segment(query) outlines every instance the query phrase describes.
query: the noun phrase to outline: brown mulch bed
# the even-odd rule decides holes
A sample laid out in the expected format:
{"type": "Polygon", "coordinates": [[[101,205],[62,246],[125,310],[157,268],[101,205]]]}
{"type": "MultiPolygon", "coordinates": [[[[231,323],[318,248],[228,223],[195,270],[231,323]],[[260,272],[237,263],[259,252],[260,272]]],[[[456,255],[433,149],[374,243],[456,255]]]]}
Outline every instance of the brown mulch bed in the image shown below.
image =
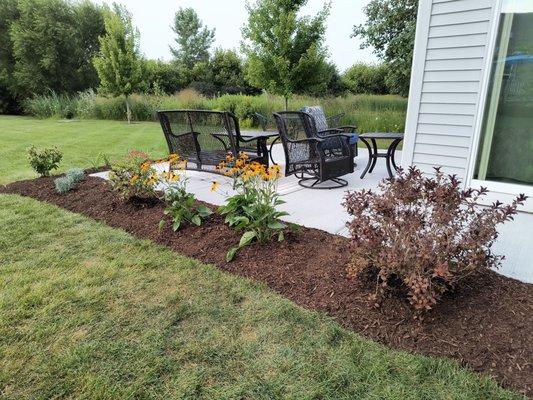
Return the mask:
{"type": "Polygon", "coordinates": [[[173,233],[170,228],[157,229],[164,207],[160,201],[150,205],[122,203],[103,180],[89,177],[76,189],[65,195],[56,194],[52,178],[40,178],[35,180],[15,182],[0,189],[0,193],[15,193],[51,203],[74,212],[80,213],[112,226],[169,247],[183,254],[217,266],[226,271],[263,282],[282,295],[307,308],[325,311],[344,326],[358,332],[364,336],[394,348],[434,356],[448,357],[473,370],[495,378],[501,385],[533,397],[533,286],[487,271],[466,282],[455,292],[449,295],[421,321],[414,318],[412,310],[406,301],[392,296],[386,299],[379,309],[372,306],[369,296],[373,291],[372,285],[348,280],[345,275],[345,266],[349,258],[347,239],[314,229],[303,228],[292,234],[288,234],[285,242],[262,246],[254,245],[241,250],[233,263],[226,263],[225,258],[226,251],[238,242],[240,235],[225,225],[221,216],[215,215],[200,227],[187,226],[177,233],[173,233]]]}

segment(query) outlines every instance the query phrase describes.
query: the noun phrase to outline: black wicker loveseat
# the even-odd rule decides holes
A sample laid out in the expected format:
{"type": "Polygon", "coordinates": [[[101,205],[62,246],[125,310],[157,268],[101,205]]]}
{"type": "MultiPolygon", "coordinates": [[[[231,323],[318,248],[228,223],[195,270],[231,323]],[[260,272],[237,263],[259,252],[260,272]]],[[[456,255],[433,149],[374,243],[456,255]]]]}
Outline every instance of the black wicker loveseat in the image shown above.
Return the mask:
{"type": "Polygon", "coordinates": [[[262,154],[261,150],[257,148],[256,140],[242,138],[238,120],[231,112],[196,110],[165,110],[157,113],[170,153],[178,154],[181,158],[187,161],[187,169],[204,170],[211,172],[216,172],[215,167],[222,161],[226,159],[227,154],[232,153],[235,157],[241,152],[247,153],[251,159],[264,163],[268,163],[268,154],[262,154]]]}

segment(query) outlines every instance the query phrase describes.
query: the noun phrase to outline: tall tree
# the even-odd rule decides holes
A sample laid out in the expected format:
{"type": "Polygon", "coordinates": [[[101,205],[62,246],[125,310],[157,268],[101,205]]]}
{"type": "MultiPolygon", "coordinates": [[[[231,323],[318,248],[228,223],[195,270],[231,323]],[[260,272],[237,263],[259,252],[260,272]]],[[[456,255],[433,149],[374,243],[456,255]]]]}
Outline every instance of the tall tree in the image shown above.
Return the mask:
{"type": "Polygon", "coordinates": [[[324,5],[321,11],[314,17],[299,17],[298,13],[308,0],[257,0],[253,3],[247,3],[246,7],[249,14],[247,25],[243,29],[244,42],[242,46],[243,50],[248,57],[246,76],[249,82],[254,86],[265,89],[272,93],[282,95],[285,99],[285,107],[288,108],[288,99],[295,93],[315,93],[324,90],[330,78],[331,71],[326,61],[327,51],[323,43],[325,31],[325,22],[330,10],[329,3],[324,5]]]}
{"type": "Polygon", "coordinates": [[[214,41],[215,29],[211,30],[204,26],[194,9],[190,8],[180,8],[175,15],[173,29],[177,36],[175,40],[177,48],[170,47],[171,52],[176,60],[190,69],[198,62],[207,62],[209,59],[209,50],[214,41]]]}
{"type": "Polygon", "coordinates": [[[13,56],[15,62],[13,72],[13,85],[17,95],[23,97],[33,94],[41,94],[51,90],[58,92],[74,93],[95,86],[97,82],[96,73],[91,63],[98,47],[98,37],[104,30],[102,8],[87,1],[77,4],[66,0],[19,0],[17,4],[18,16],[12,23],[10,28],[13,56]]]}
{"type": "Polygon", "coordinates": [[[418,0],[371,0],[364,9],[367,19],[365,24],[354,27],[353,36],[364,38],[360,48],[373,47],[375,54],[389,65],[387,76],[387,84],[392,92],[405,96],[409,94],[409,89],[416,24],[418,0]]]}
{"type": "Polygon", "coordinates": [[[12,77],[15,65],[15,59],[13,53],[13,46],[10,33],[12,23],[19,18],[19,14],[17,6],[17,0],[4,0],[0,2],[0,113],[6,113],[15,112],[17,108],[16,100],[13,88],[13,79],[12,77]]]}
{"type": "Polygon", "coordinates": [[[116,96],[124,96],[126,105],[127,117],[128,123],[131,123],[131,109],[129,100],[129,96],[138,88],[142,80],[142,64],[139,52],[139,32],[132,26],[131,15],[124,7],[120,6],[115,3],[112,10],[107,10],[104,17],[106,34],[100,37],[100,53],[94,60],[94,64],[100,79],[100,88],[102,92],[116,96]]]}

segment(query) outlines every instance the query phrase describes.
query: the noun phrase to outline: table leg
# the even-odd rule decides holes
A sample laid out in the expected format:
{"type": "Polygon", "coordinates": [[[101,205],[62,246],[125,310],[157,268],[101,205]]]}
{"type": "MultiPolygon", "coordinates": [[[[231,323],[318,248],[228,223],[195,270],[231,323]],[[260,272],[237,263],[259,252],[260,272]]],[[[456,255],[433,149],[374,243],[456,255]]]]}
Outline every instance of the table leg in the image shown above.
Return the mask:
{"type": "Polygon", "coordinates": [[[367,164],[360,177],[360,179],[363,179],[368,170],[369,170],[373,160],[373,155],[371,146],[365,138],[361,138],[361,140],[366,146],[369,154],[369,158],[367,164]]]}
{"type": "Polygon", "coordinates": [[[374,155],[372,164],[370,168],[369,173],[372,173],[377,163],[377,159],[378,151],[376,140],[373,138],[371,140],[373,149],[373,153],[374,155]]]}
{"type": "Polygon", "coordinates": [[[266,137],[264,138],[258,138],[257,143],[257,151],[258,155],[262,157],[263,161],[263,162],[268,168],[269,164],[269,157],[267,143],[267,139],[266,137]]]}
{"type": "Polygon", "coordinates": [[[386,166],[389,177],[389,178],[393,178],[393,174],[391,168],[391,161],[394,145],[394,140],[389,146],[387,150],[386,157],[386,166]]]}
{"type": "Polygon", "coordinates": [[[272,150],[275,143],[279,140],[280,140],[280,136],[277,136],[272,142],[269,149],[269,157],[273,165],[277,165],[277,164],[274,160],[272,156],[272,150]]]}
{"type": "Polygon", "coordinates": [[[395,170],[398,170],[398,167],[395,161],[395,153],[399,144],[401,143],[402,139],[397,139],[392,143],[393,147],[391,155],[392,166],[393,166],[395,170]]]}

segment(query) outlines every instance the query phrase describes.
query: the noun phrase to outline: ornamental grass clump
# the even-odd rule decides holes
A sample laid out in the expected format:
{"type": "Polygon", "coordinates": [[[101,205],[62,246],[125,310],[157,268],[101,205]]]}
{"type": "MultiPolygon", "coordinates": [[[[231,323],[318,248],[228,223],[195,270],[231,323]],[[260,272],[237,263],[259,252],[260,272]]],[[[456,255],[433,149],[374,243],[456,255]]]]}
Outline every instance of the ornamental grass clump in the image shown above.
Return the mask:
{"type": "MultiPolygon", "coordinates": [[[[238,250],[254,241],[265,243],[275,239],[283,241],[286,224],[279,220],[288,213],[277,210],[278,206],[284,203],[277,191],[277,182],[281,175],[279,166],[274,165],[269,168],[255,161],[251,162],[245,153],[241,153],[238,157],[228,154],[225,161],[220,164],[217,168],[227,176],[233,178],[233,188],[236,193],[232,195],[223,193],[226,197],[226,203],[219,208],[219,212],[225,216],[225,222],[234,228],[244,232],[238,245],[229,250],[226,256],[228,262],[234,259],[238,250]]],[[[212,184],[212,191],[218,191],[219,183],[215,180],[212,184]]]]}
{"type": "Polygon", "coordinates": [[[61,151],[56,147],[54,147],[39,149],[34,146],[32,146],[27,149],[28,158],[31,166],[41,177],[45,177],[49,176],[51,171],[58,168],[59,164],[63,158],[61,151]]]}
{"type": "Polygon", "coordinates": [[[486,188],[462,190],[460,181],[454,176],[447,176],[437,167],[435,177],[426,176],[412,166],[408,171],[400,171],[395,179],[381,181],[379,194],[366,190],[351,192],[346,196],[344,204],[352,218],[347,225],[351,234],[352,256],[347,272],[349,277],[356,278],[364,272],[373,272],[377,283],[375,297],[377,302],[386,291],[399,284],[401,293],[405,293],[413,307],[418,311],[432,309],[445,292],[453,288],[463,279],[482,270],[499,267],[504,257],[493,253],[492,246],[498,235],[497,226],[513,219],[519,205],[523,205],[527,197],[521,194],[509,205],[496,202],[486,207],[478,206],[480,199],[488,193],[486,188]]]}

